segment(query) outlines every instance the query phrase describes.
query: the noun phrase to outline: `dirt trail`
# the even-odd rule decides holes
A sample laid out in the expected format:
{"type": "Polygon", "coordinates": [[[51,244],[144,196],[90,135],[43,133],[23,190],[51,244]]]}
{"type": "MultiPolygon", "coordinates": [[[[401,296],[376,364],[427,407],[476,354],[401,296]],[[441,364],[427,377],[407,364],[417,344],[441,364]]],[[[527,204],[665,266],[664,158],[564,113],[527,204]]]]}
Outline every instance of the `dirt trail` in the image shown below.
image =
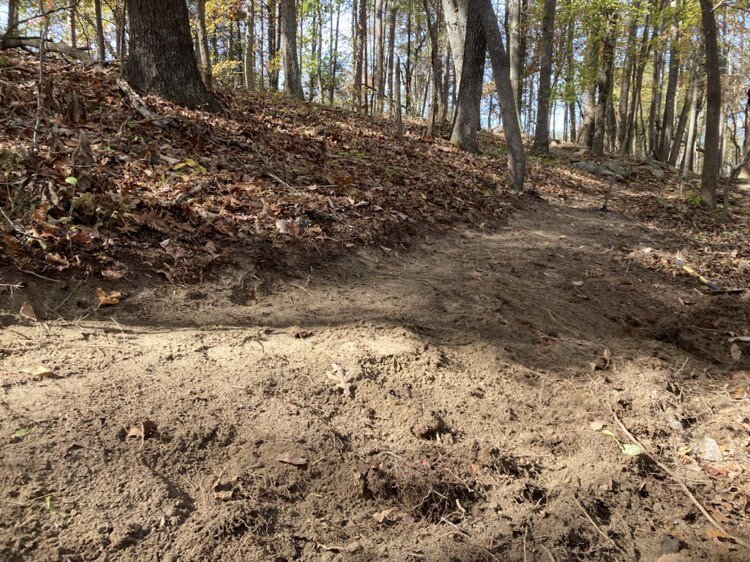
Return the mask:
{"type": "Polygon", "coordinates": [[[0,334],[2,393],[0,397],[0,559],[7,560],[656,560],[660,554],[685,548],[692,559],[747,560],[750,554],[705,531],[707,523],[678,488],[644,457],[625,456],[613,440],[590,427],[597,420],[613,428],[612,406],[627,427],[688,483],[702,503],[739,535],[750,536],[742,502],[750,480],[741,467],[733,479],[708,473],[694,446],[707,435],[720,442],[724,458],[713,467],[748,466],[746,402],[732,400],[727,390],[748,381],[730,381],[730,375],[748,367],[747,356],[731,361],[726,332],[741,333],[750,316],[748,299],[700,296],[692,277],[666,277],[639,264],[637,251],[678,251],[670,236],[614,216],[526,201],[504,227],[490,233],[468,227],[402,247],[367,250],[271,281],[249,263],[192,287],[122,285],[131,292],[119,307],[97,310],[89,306],[95,285],[35,286],[23,294],[3,295],[8,309],[30,296],[38,310],[58,308],[66,320],[7,326],[0,334]],[[355,377],[353,395],[347,398],[326,374],[335,362],[355,377]],[[159,432],[143,440],[126,436],[129,427],[153,419],[159,432]],[[57,378],[35,378],[20,369],[41,363],[53,369],[57,378]]]}

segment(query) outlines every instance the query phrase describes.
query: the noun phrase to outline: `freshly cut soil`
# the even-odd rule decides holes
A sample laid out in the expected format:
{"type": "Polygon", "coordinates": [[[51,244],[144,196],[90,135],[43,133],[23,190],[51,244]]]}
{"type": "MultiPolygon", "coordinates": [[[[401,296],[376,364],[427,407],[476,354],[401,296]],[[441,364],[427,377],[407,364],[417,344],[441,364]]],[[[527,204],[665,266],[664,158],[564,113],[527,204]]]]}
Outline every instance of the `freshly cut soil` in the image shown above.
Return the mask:
{"type": "MultiPolygon", "coordinates": [[[[719,523],[738,537],[750,537],[747,397],[750,344],[729,338],[748,335],[750,300],[740,295],[706,296],[694,277],[653,267],[642,256],[679,251],[673,236],[637,221],[528,199],[496,230],[467,226],[419,237],[411,245],[358,250],[336,260],[316,262],[314,255],[285,260],[273,273],[243,260],[190,286],[167,284],[138,271],[118,282],[88,279],[58,283],[27,277],[24,288],[3,287],[4,330],[0,333],[0,560],[180,560],[650,560],[681,551],[684,559],[749,560],[750,553],[716,530],[649,455],[668,465],[719,523]],[[97,309],[96,287],[125,294],[118,305],[97,309]],[[615,423],[616,415],[648,451],[632,457],[632,444],[615,423]],[[12,317],[26,299],[35,307],[38,323],[12,317]],[[338,387],[342,377],[353,377],[351,397],[338,387]],[[36,377],[23,370],[42,365],[53,372],[36,377]]],[[[7,271],[3,284],[22,280],[7,271]]]]}

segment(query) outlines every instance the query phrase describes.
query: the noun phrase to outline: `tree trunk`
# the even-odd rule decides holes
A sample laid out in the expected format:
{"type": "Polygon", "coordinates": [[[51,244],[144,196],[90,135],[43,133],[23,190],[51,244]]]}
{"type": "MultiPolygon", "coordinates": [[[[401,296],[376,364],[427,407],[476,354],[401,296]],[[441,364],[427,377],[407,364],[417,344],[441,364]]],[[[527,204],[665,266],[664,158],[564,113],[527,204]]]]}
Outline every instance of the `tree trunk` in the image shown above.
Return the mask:
{"type": "Polygon", "coordinates": [[[278,58],[277,25],[277,0],[268,0],[267,4],[268,22],[268,35],[267,39],[268,47],[268,65],[269,87],[272,91],[278,91],[279,85],[279,70],[280,66],[278,58]]]}
{"type": "MultiPolygon", "coordinates": [[[[101,0],[94,0],[95,16],[97,43],[98,59],[100,62],[104,62],[106,57],[105,42],[103,27],[101,4],[101,0]]],[[[132,21],[132,15],[131,17],[131,23],[132,21]]]]}
{"type": "Polygon", "coordinates": [[[205,0],[195,0],[196,14],[196,22],[199,64],[204,83],[208,88],[212,88],[212,66],[210,56],[206,23],[205,6],[205,0]]]}
{"type": "Polygon", "coordinates": [[[509,69],[511,85],[513,89],[515,102],[517,110],[520,113],[522,105],[522,87],[523,67],[522,44],[522,31],[523,19],[522,0],[507,0],[507,27],[508,43],[509,69]]]}
{"type": "Polygon", "coordinates": [[[366,77],[364,73],[365,44],[367,40],[367,5],[365,0],[359,0],[356,20],[356,29],[354,53],[354,74],[353,89],[355,109],[362,112],[363,106],[363,92],[362,94],[363,81],[366,77]]]}
{"type": "Polygon", "coordinates": [[[423,2],[430,41],[432,89],[432,95],[427,133],[428,137],[432,136],[436,122],[440,113],[439,105],[441,98],[442,83],[443,79],[442,72],[442,64],[439,47],[439,39],[438,35],[439,31],[439,13],[435,13],[435,19],[433,20],[428,0],[423,0],[423,2]]]}
{"type": "Polygon", "coordinates": [[[374,55],[373,78],[373,86],[375,90],[375,96],[374,111],[378,113],[382,113],[384,104],[385,86],[385,68],[384,37],[385,37],[383,16],[384,8],[384,4],[383,0],[375,0],[375,11],[374,16],[375,20],[374,29],[374,55]]]}
{"type": "Polygon", "coordinates": [[[255,91],[256,78],[255,73],[255,0],[249,0],[247,4],[247,22],[244,61],[244,70],[245,86],[248,91],[255,91]]]}
{"type": "Polygon", "coordinates": [[[539,86],[537,102],[536,130],[532,152],[536,154],[545,154],[549,152],[549,111],[550,107],[552,63],[554,35],[556,0],[545,0],[544,14],[542,24],[539,86]]]}
{"type": "Polygon", "coordinates": [[[692,101],[693,90],[691,83],[686,86],[685,98],[678,120],[678,124],[674,136],[674,140],[671,146],[668,160],[668,164],[673,167],[676,166],[686,129],[692,101]]]}
{"type": "Polygon", "coordinates": [[[700,78],[696,77],[692,87],[693,96],[691,102],[690,113],[688,123],[687,138],[681,166],[683,178],[687,179],[689,175],[693,170],[693,163],[698,126],[698,117],[702,107],[702,98],[703,85],[700,78]]]}
{"type": "Polygon", "coordinates": [[[456,65],[454,52],[454,65],[456,69],[456,78],[458,86],[458,94],[454,121],[450,141],[454,144],[470,152],[477,152],[476,134],[480,126],[480,114],[483,80],[487,46],[477,3],[472,0],[457,0],[454,4],[456,11],[451,17],[453,22],[458,22],[458,29],[464,31],[459,43],[461,69],[456,65]]]}
{"type": "Polygon", "coordinates": [[[396,21],[397,11],[395,7],[390,9],[389,18],[389,37],[388,35],[387,60],[388,69],[387,78],[388,94],[390,99],[389,108],[392,113],[393,111],[394,99],[394,68],[395,46],[396,21]]]}
{"type": "Polygon", "coordinates": [[[339,33],[340,25],[341,4],[337,3],[336,22],[336,28],[333,46],[333,55],[331,58],[331,83],[329,87],[329,102],[333,104],[335,95],[336,79],[337,74],[338,56],[339,33]]]}
{"type": "MultiPolygon", "coordinates": [[[[581,126],[579,133],[580,137],[579,142],[587,148],[591,148],[593,144],[594,134],[596,107],[597,80],[593,80],[584,92],[583,111],[583,116],[581,126]]],[[[597,37],[590,35],[587,40],[587,44],[586,65],[589,72],[598,72],[600,53],[600,42],[597,37]]]]}
{"type": "Polygon", "coordinates": [[[659,142],[656,156],[659,161],[667,162],[669,158],[671,144],[673,140],[674,124],[675,102],[677,91],[677,86],[680,69],[680,57],[678,41],[678,33],[677,28],[680,22],[677,22],[674,30],[669,52],[668,81],[665,99],[665,105],[659,142]]]}
{"type": "Polygon", "coordinates": [[[705,52],[706,86],[706,104],[704,158],[702,178],[701,201],[712,210],[716,205],[716,188],[721,166],[720,146],[721,142],[721,117],[722,107],[721,73],[719,57],[718,37],[713,2],[709,0],[700,0],[703,40],[705,52]]]}
{"type": "Polygon", "coordinates": [[[77,47],[77,28],[76,24],[77,6],[75,4],[70,7],[69,14],[70,33],[71,39],[71,45],[75,50],[77,47]]]}
{"type": "MultiPolygon", "coordinates": [[[[661,112],[661,108],[663,81],[663,70],[665,55],[665,48],[657,48],[654,53],[651,98],[648,121],[650,125],[648,139],[648,144],[651,157],[657,157],[658,143],[660,138],[661,124],[659,117],[661,112]]],[[[658,28],[654,35],[654,42],[658,37],[658,28]]]]}
{"type": "Polygon", "coordinates": [[[8,5],[8,17],[6,30],[3,36],[10,37],[17,35],[18,16],[17,5],[16,0],[9,0],[8,5]]]}
{"type": "Polygon", "coordinates": [[[591,147],[594,154],[600,156],[604,154],[608,103],[612,92],[614,57],[616,25],[616,13],[606,13],[606,31],[602,47],[601,59],[602,59],[597,86],[598,96],[595,114],[594,134],[591,147]]]}
{"type": "Polygon", "coordinates": [[[568,27],[566,40],[567,44],[566,75],[565,79],[566,85],[566,96],[568,112],[568,116],[570,124],[569,138],[574,141],[577,137],[576,122],[576,99],[577,97],[575,83],[574,46],[575,20],[571,19],[568,27]]]}
{"type": "Polygon", "coordinates": [[[280,4],[282,29],[281,42],[282,56],[284,68],[285,80],[285,89],[292,97],[302,100],[304,97],[302,86],[300,68],[297,49],[297,17],[296,0],[281,0],[280,4]]]}
{"type": "Polygon", "coordinates": [[[508,153],[508,171],[512,190],[523,191],[526,164],[518,113],[510,77],[509,59],[505,50],[497,19],[490,0],[469,0],[479,4],[478,8],[490,56],[502,119],[508,153]]]}
{"type": "Polygon", "coordinates": [[[157,2],[146,0],[128,0],[127,5],[130,24],[129,44],[129,57],[123,71],[123,75],[129,83],[142,92],[158,95],[189,108],[203,108],[213,111],[220,110],[220,105],[206,88],[200,77],[190,34],[189,17],[185,0],[164,0],[157,2]]]}
{"type": "Polygon", "coordinates": [[[640,0],[636,0],[632,7],[626,47],[625,58],[623,65],[619,104],[618,106],[617,139],[618,152],[622,152],[621,148],[626,142],[626,136],[628,121],[628,112],[630,95],[631,81],[633,73],[638,24],[639,17],[638,13],[640,8],[640,0]]]}

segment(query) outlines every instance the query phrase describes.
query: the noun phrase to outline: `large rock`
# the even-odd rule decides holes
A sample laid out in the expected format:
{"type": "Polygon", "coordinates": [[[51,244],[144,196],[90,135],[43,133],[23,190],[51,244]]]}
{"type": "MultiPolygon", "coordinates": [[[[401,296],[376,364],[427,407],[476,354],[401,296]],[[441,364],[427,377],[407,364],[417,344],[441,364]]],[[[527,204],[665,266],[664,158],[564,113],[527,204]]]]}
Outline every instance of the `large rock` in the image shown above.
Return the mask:
{"type": "Polygon", "coordinates": [[[610,178],[614,176],[616,181],[622,182],[628,174],[625,168],[614,162],[609,162],[601,165],[594,162],[586,161],[579,161],[571,164],[571,167],[585,171],[601,177],[610,178]]]}

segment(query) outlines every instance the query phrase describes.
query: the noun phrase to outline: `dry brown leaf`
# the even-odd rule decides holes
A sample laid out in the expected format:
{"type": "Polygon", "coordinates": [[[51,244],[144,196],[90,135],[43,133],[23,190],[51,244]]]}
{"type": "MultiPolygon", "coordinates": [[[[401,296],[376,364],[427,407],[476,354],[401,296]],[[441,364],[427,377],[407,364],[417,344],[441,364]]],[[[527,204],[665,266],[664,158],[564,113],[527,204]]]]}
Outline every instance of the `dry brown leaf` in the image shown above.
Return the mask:
{"type": "Polygon", "coordinates": [[[590,363],[590,367],[592,371],[599,370],[605,370],[609,368],[611,362],[610,358],[610,354],[609,350],[605,348],[601,356],[600,356],[594,361],[590,363]]]}
{"type": "Polygon", "coordinates": [[[296,456],[289,453],[285,453],[278,456],[276,460],[279,462],[296,466],[302,467],[307,465],[307,458],[300,456],[296,456]]]}
{"type": "Polygon", "coordinates": [[[99,302],[97,307],[111,306],[119,304],[122,293],[118,291],[114,291],[108,294],[107,294],[105,290],[97,287],[96,291],[99,302]]]}
{"type": "Polygon", "coordinates": [[[736,387],[730,390],[729,393],[730,397],[735,400],[743,400],[748,398],[748,392],[747,388],[739,386],[741,387],[736,387]]]}
{"type": "Polygon", "coordinates": [[[730,347],[730,354],[733,360],[738,361],[741,359],[742,355],[742,350],[738,344],[734,343],[732,343],[730,347]]]}
{"type": "Polygon", "coordinates": [[[101,270],[101,274],[103,278],[109,281],[116,281],[121,279],[125,276],[125,272],[116,270],[109,269],[107,270],[101,270]]]}
{"type": "Polygon", "coordinates": [[[138,424],[131,427],[126,436],[126,438],[136,437],[143,440],[147,438],[155,436],[158,432],[158,428],[156,422],[147,419],[138,424]]]}
{"type": "Polygon", "coordinates": [[[352,391],[352,382],[354,378],[351,374],[344,369],[341,365],[335,363],[331,365],[333,371],[326,373],[327,377],[337,383],[336,387],[342,389],[345,396],[351,398],[353,394],[352,391]]]}
{"type": "Polygon", "coordinates": [[[55,376],[54,371],[47,367],[40,365],[31,367],[25,368],[21,370],[22,372],[41,379],[48,378],[54,378],[55,376]]]}
{"type": "Polygon", "coordinates": [[[25,300],[21,306],[19,310],[19,314],[20,316],[35,322],[38,321],[36,314],[32,305],[29,300],[25,300]]]}

